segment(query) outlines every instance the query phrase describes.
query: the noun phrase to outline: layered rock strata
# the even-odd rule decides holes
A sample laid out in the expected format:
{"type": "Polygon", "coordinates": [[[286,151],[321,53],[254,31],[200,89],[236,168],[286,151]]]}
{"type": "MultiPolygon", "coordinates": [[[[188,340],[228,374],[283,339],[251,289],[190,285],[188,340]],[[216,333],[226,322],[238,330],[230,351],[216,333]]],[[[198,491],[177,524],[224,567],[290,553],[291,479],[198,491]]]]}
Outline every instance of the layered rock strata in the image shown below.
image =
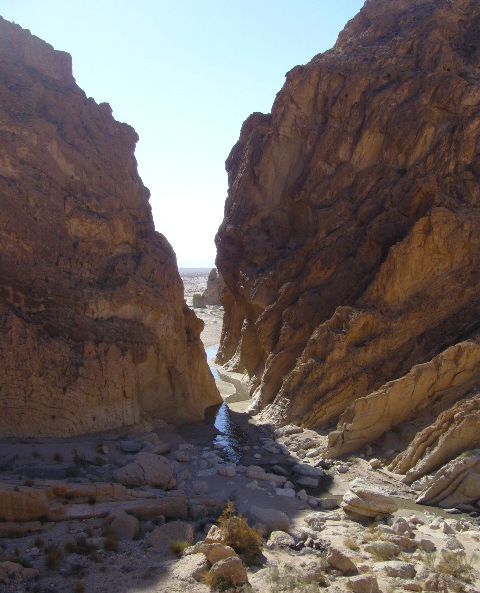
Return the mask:
{"type": "Polygon", "coordinates": [[[220,401],[199,337],[203,325],[186,306],[173,250],[165,238],[155,231],[148,199],[149,193],[138,176],[134,152],[138,136],[130,126],[116,121],[108,104],[97,104],[74,83],[70,55],[60,52],[19,27],[1,19],[0,24],[0,248],[0,406],[0,436],[64,436],[132,424],[146,417],[159,417],[175,423],[202,419],[205,408],[220,401]]]}
{"type": "MultiPolygon", "coordinates": [[[[290,71],[270,114],[253,113],[246,121],[226,163],[229,185],[224,220],[217,234],[218,267],[226,282],[224,327],[218,361],[230,369],[248,373],[253,409],[263,420],[279,424],[294,423],[322,429],[340,423],[330,440],[330,455],[340,455],[379,438],[387,430],[428,411],[437,451],[428,464],[428,472],[458,453],[448,442],[448,422],[434,417],[467,395],[480,380],[476,331],[480,317],[480,184],[479,132],[480,128],[480,5],[473,0],[404,0],[392,3],[385,0],[368,0],[358,15],[345,27],[333,49],[290,71]]],[[[479,446],[466,436],[462,447],[479,446]]],[[[401,471],[409,471],[410,465],[400,461],[401,471]]],[[[466,415],[477,414],[467,406],[466,415]]]]}

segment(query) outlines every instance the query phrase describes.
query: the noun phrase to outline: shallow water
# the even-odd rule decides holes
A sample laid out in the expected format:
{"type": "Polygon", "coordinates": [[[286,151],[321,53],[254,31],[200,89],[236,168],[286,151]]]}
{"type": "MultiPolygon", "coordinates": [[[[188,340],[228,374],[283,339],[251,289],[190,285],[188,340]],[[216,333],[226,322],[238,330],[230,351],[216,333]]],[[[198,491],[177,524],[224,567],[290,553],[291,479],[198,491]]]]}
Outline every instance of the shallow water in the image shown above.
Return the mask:
{"type": "MultiPolygon", "coordinates": [[[[213,440],[213,445],[222,451],[224,456],[228,461],[238,463],[241,459],[243,446],[247,444],[247,437],[243,431],[234,419],[235,415],[224,401],[215,412],[213,423],[217,433],[213,440]]],[[[206,348],[207,360],[213,375],[216,380],[220,380],[220,376],[217,369],[213,364],[218,348],[218,344],[210,347],[206,348]]]]}

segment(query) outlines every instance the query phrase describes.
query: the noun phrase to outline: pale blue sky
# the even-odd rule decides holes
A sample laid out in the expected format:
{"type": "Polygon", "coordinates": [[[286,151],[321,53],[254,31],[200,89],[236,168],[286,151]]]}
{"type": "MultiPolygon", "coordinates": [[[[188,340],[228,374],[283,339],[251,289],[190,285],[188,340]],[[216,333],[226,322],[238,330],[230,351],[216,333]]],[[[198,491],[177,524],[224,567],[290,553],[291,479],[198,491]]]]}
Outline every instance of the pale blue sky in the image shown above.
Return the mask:
{"type": "Polygon", "coordinates": [[[151,192],[151,204],[157,230],[165,234],[175,249],[180,266],[200,267],[213,265],[215,256],[214,235],[222,219],[227,182],[224,161],[238,137],[242,122],[253,111],[268,112],[288,70],[296,65],[308,62],[314,55],[331,47],[345,24],[363,6],[363,0],[205,0],[41,0],[0,0],[0,13],[60,49],[72,53],[74,75],[79,85],[98,102],[110,102],[115,118],[133,125],[140,137],[136,152],[141,177],[151,192]]]}

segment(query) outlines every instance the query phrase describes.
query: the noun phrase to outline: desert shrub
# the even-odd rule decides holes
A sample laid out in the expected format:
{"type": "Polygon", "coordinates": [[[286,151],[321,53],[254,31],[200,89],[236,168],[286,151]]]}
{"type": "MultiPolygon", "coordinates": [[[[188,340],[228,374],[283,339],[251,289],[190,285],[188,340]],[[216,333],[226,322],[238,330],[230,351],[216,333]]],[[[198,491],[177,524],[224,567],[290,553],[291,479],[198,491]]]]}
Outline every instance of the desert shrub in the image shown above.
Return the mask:
{"type": "Polygon", "coordinates": [[[398,553],[398,549],[395,545],[391,545],[387,542],[371,542],[368,547],[368,551],[376,561],[387,561],[395,559],[398,553]]]}
{"type": "Polygon", "coordinates": [[[469,561],[464,554],[459,554],[452,551],[444,550],[441,558],[437,564],[437,569],[439,573],[451,576],[466,583],[471,583],[473,575],[474,569],[472,565],[473,558],[469,561]]]}
{"type": "Polygon", "coordinates": [[[43,548],[45,544],[45,542],[43,538],[39,536],[35,538],[34,543],[35,547],[39,548],[43,548]]]}
{"type": "Polygon", "coordinates": [[[49,545],[45,550],[45,566],[49,569],[54,570],[58,567],[63,558],[63,552],[58,546],[54,545],[49,545]]]}
{"type": "Polygon", "coordinates": [[[258,562],[262,554],[262,537],[256,530],[250,527],[243,516],[236,514],[235,508],[232,502],[229,502],[220,516],[217,523],[224,537],[224,543],[232,547],[242,558],[248,564],[254,564],[258,562]]]}
{"type": "Polygon", "coordinates": [[[104,549],[107,551],[113,552],[118,550],[118,541],[114,536],[110,534],[105,537],[104,545],[104,549]]]}
{"type": "Polygon", "coordinates": [[[350,536],[349,536],[345,538],[343,542],[345,546],[349,549],[353,551],[357,551],[360,549],[358,544],[354,538],[350,536]]]}
{"type": "Polygon", "coordinates": [[[319,565],[319,569],[313,577],[308,578],[303,574],[299,568],[289,564],[286,564],[280,567],[274,565],[269,571],[267,579],[269,586],[269,593],[316,593],[328,586],[328,582],[323,572],[324,568],[323,564],[319,565]]]}

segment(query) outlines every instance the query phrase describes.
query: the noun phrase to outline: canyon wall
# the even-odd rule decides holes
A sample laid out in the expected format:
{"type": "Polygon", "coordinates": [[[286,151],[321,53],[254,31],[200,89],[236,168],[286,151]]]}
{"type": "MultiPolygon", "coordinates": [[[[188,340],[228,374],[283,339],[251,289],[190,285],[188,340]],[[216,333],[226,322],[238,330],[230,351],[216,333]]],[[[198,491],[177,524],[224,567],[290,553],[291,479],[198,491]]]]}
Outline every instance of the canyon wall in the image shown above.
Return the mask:
{"type": "MultiPolygon", "coordinates": [[[[217,234],[217,265],[226,282],[225,317],[218,361],[226,368],[248,374],[253,410],[264,420],[278,424],[292,422],[315,428],[339,427],[330,434],[329,455],[341,455],[376,439],[399,424],[417,418],[428,409],[431,418],[415,428],[420,431],[456,401],[470,394],[480,377],[476,331],[480,320],[480,48],[480,4],[473,0],[368,0],[358,15],[346,25],[334,48],[291,70],[269,114],[254,113],[247,119],[226,162],[229,184],[224,220],[217,234]]],[[[439,454],[437,466],[447,460],[439,454]]],[[[469,433],[468,446],[475,446],[469,433]]]]}
{"type": "Polygon", "coordinates": [[[19,27],[0,18],[0,420],[0,436],[62,436],[117,427],[156,417],[175,423],[201,420],[206,407],[220,402],[199,336],[204,324],[186,307],[174,252],[165,237],[155,231],[148,199],[150,195],[138,176],[134,150],[138,137],[132,127],[114,120],[109,104],[97,104],[75,84],[70,58],[19,27]]]}

